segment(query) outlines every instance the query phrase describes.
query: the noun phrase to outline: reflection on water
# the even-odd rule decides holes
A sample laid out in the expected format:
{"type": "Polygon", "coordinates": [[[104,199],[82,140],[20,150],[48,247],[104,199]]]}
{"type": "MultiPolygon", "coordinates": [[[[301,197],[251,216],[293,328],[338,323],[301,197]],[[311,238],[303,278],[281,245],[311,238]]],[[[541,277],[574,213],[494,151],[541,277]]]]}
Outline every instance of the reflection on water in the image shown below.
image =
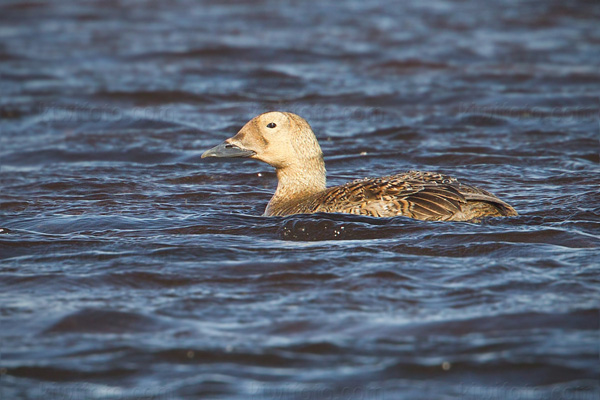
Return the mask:
{"type": "Polygon", "coordinates": [[[3,398],[193,399],[197,398],[338,399],[597,399],[598,375],[600,205],[598,201],[600,48],[599,5],[585,1],[510,2],[492,1],[378,2],[214,1],[5,1],[0,7],[0,299],[0,392],[3,398]],[[330,186],[363,177],[417,169],[443,172],[496,193],[519,211],[519,217],[472,223],[440,223],[327,214],[260,218],[277,182],[269,166],[248,160],[204,162],[200,153],[232,135],[252,116],[268,110],[293,111],[310,121],[324,150],[330,186]]]}

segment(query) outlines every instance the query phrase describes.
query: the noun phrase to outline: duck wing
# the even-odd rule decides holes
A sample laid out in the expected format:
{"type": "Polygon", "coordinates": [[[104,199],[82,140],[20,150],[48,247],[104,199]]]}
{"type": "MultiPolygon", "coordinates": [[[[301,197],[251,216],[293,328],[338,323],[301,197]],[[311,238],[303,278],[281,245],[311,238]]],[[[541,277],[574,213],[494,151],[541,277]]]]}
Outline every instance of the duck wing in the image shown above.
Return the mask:
{"type": "Polygon", "coordinates": [[[403,216],[423,220],[469,220],[475,217],[480,217],[481,212],[491,216],[497,214],[494,210],[498,207],[508,207],[514,211],[509,205],[501,201],[490,193],[480,189],[459,183],[455,178],[436,173],[417,171],[410,171],[406,173],[376,178],[370,178],[353,181],[347,184],[330,188],[313,203],[313,212],[338,212],[381,217],[403,216]],[[490,203],[475,215],[471,212],[470,201],[490,203]]]}

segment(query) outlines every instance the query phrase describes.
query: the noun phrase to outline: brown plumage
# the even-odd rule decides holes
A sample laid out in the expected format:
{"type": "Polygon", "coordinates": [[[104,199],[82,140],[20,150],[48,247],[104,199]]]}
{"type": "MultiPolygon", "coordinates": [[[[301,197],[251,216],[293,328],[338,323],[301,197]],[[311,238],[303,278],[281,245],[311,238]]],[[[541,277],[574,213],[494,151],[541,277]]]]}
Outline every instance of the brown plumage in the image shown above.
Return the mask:
{"type": "Polygon", "coordinates": [[[304,213],[327,212],[347,213],[380,217],[404,216],[422,220],[462,221],[475,221],[485,217],[516,216],[517,212],[509,205],[485,190],[459,183],[455,178],[431,172],[411,171],[401,174],[357,180],[343,185],[326,188],[326,173],[321,149],[308,123],[297,115],[285,112],[269,112],[258,116],[247,123],[237,134],[220,145],[205,152],[201,157],[248,157],[263,161],[276,168],[278,179],[278,186],[265,211],[264,216],[279,216],[304,213]]]}

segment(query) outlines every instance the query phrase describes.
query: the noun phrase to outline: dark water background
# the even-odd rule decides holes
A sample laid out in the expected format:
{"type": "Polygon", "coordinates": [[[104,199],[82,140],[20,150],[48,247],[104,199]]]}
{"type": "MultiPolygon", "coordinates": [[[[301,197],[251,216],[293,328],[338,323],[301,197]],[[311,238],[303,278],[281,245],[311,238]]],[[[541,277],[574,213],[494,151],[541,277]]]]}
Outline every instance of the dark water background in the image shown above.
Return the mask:
{"type": "Polygon", "coordinates": [[[0,228],[0,389],[1,399],[597,399],[600,394],[600,221],[599,180],[600,4],[596,1],[201,1],[4,1],[0,4],[0,228]],[[277,181],[270,167],[256,162],[204,162],[199,154],[235,133],[250,117],[268,110],[294,111],[310,121],[323,147],[331,184],[412,169],[441,171],[493,191],[520,211],[520,217],[471,223],[427,223],[400,218],[376,219],[339,215],[260,217],[277,181]]]}

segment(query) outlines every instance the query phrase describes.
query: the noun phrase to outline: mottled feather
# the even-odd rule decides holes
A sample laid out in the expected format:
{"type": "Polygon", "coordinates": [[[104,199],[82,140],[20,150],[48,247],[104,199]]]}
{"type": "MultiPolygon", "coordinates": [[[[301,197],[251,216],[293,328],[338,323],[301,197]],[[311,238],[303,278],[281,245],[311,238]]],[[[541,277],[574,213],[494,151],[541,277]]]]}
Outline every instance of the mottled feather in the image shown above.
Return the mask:
{"type": "Polygon", "coordinates": [[[424,220],[477,220],[484,216],[499,216],[516,215],[514,209],[488,192],[471,186],[459,183],[455,178],[435,173],[419,171],[411,171],[406,173],[377,178],[368,178],[329,188],[321,193],[307,197],[273,211],[273,215],[286,215],[300,213],[329,212],[347,213],[377,217],[403,216],[424,220]]]}

